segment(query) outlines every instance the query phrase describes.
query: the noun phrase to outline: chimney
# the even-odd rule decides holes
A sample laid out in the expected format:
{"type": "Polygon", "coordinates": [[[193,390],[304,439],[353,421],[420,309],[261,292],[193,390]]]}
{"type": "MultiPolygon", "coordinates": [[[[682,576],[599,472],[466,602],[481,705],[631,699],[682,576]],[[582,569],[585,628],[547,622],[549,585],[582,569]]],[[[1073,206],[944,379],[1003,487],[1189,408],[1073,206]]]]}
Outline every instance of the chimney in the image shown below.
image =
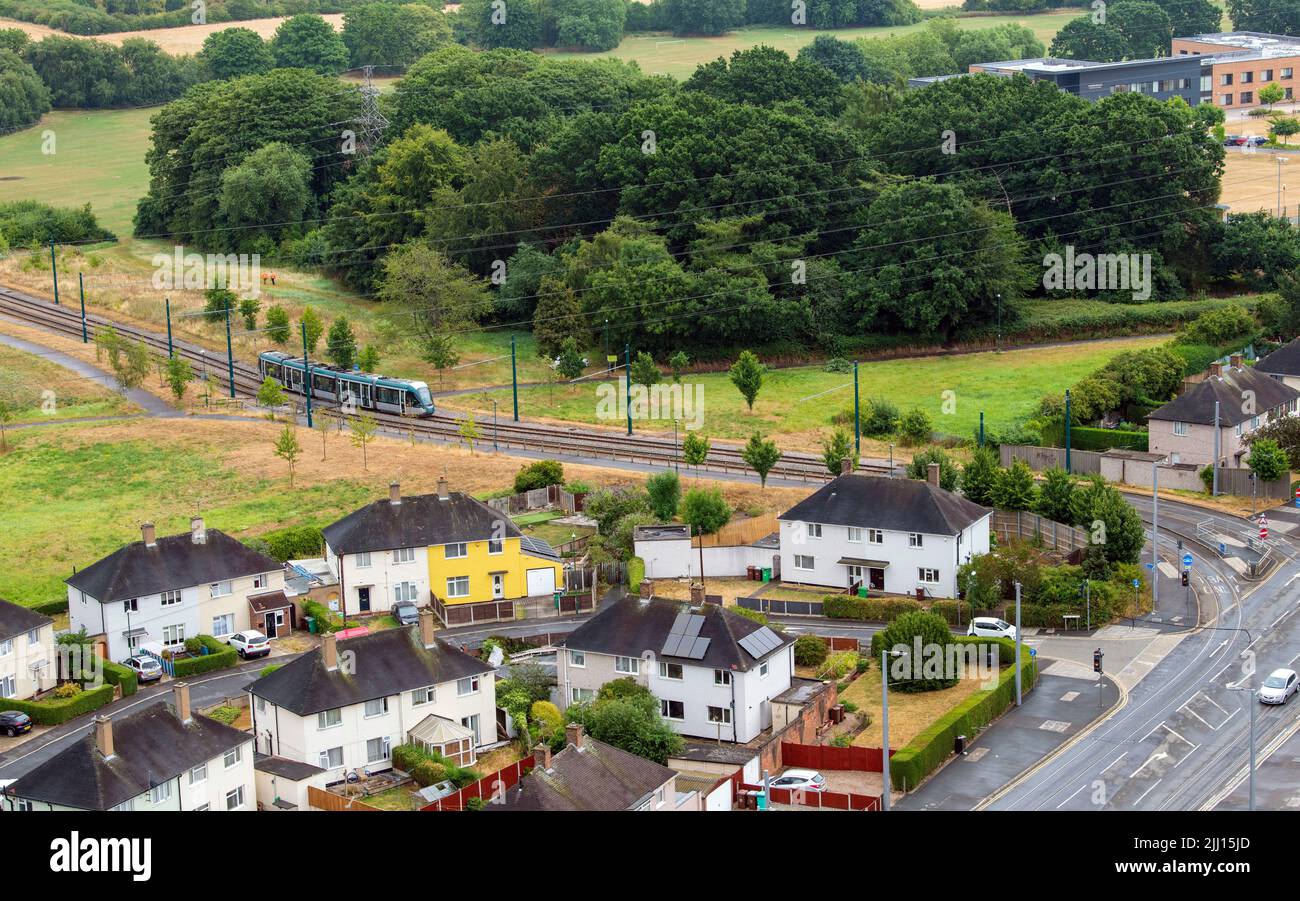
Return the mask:
{"type": "Polygon", "coordinates": [[[449,499],[448,482],[445,476],[444,477],[440,477],[437,483],[437,495],[440,500],[445,500],[449,499]]]}
{"type": "Polygon", "coordinates": [[[1230,364],[1231,368],[1238,369],[1242,367],[1242,356],[1239,352],[1230,356],[1230,364]]]}
{"type": "Polygon", "coordinates": [[[844,458],[841,460],[840,473],[842,475],[847,475],[853,473],[853,461],[848,458],[844,458]]]}
{"type": "Polygon", "coordinates": [[[705,604],[705,589],[703,584],[691,584],[690,590],[691,604],[697,606],[705,604]]]}
{"type": "Polygon", "coordinates": [[[534,767],[544,770],[550,769],[552,753],[550,747],[540,742],[534,749],[534,767]]]}
{"type": "Polygon", "coordinates": [[[183,725],[192,722],[192,717],[190,701],[190,686],[185,682],[177,682],[173,684],[174,696],[174,704],[177,717],[183,725]]]}
{"type": "Polygon", "coordinates": [[[940,476],[941,468],[939,463],[928,463],[927,470],[927,481],[930,486],[938,488],[940,485],[940,476]]]}
{"type": "Polygon", "coordinates": [[[156,547],[156,532],[154,522],[144,522],[141,526],[141,532],[143,541],[146,547],[156,547]]]}
{"type": "Polygon", "coordinates": [[[201,545],[206,543],[206,531],[203,518],[199,516],[192,517],[190,526],[191,530],[192,544],[201,545]]]}
{"type": "Polygon", "coordinates": [[[389,500],[391,505],[400,505],[401,501],[400,488],[400,483],[397,481],[391,481],[389,487],[389,500]]]}
{"type": "Polygon", "coordinates": [[[582,724],[572,723],[566,726],[565,734],[566,736],[566,744],[581,748],[584,730],[582,724]]]}
{"type": "Polygon", "coordinates": [[[641,599],[648,600],[653,597],[654,584],[653,580],[643,578],[640,584],[639,594],[641,599]]]}
{"type": "Polygon", "coordinates": [[[106,714],[95,717],[93,730],[95,747],[106,760],[115,757],[114,750],[111,720],[106,714]]]}
{"type": "Polygon", "coordinates": [[[432,609],[420,609],[418,617],[421,644],[427,649],[434,647],[435,643],[434,614],[432,609]]]}
{"type": "Polygon", "coordinates": [[[326,633],[322,638],[322,643],[321,647],[323,660],[327,671],[336,671],[338,667],[337,640],[336,636],[332,633],[326,633]]]}
{"type": "Polygon", "coordinates": [[[1222,373],[1222,364],[1217,361],[1210,363],[1209,370],[1209,375],[1212,377],[1221,377],[1222,373]]]}

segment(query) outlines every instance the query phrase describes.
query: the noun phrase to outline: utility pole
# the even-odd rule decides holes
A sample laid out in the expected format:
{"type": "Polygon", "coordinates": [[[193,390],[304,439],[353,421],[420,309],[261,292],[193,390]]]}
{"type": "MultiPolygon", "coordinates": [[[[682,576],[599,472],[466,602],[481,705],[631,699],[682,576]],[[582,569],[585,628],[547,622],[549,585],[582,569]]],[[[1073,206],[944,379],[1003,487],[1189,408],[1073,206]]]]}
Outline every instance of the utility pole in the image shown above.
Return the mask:
{"type": "Polygon", "coordinates": [[[88,335],[85,303],[84,280],[84,274],[79,272],[79,288],[81,312],[81,320],[83,344],[88,342],[88,335]]]}
{"type": "Polygon", "coordinates": [[[1220,448],[1220,401],[1215,401],[1214,428],[1214,458],[1212,462],[1212,496],[1217,496],[1218,490],[1218,475],[1220,448]]]}
{"type": "Polygon", "coordinates": [[[1017,581],[1015,585],[1016,617],[1015,628],[1016,633],[1015,644],[1015,670],[1016,706],[1020,707],[1022,703],[1021,645],[1021,584],[1017,581]]]}
{"type": "Polygon", "coordinates": [[[1064,421],[1066,472],[1071,473],[1071,394],[1069,388],[1065,392],[1065,410],[1064,421]]]}
{"type": "Polygon", "coordinates": [[[513,397],[513,417],[514,421],[519,422],[519,416],[518,387],[517,374],[516,338],[513,334],[511,340],[512,391],[513,397]]]}
{"type": "Polygon", "coordinates": [[[304,375],[304,393],[306,400],[306,413],[307,423],[309,428],[313,427],[312,399],[312,378],[308,352],[308,347],[305,323],[300,323],[303,347],[304,375]]]}
{"type": "Polygon", "coordinates": [[[493,443],[494,452],[499,450],[498,439],[498,427],[497,404],[496,399],[493,399],[493,422],[494,426],[493,443]]]}
{"type": "Polygon", "coordinates": [[[855,451],[855,468],[861,454],[860,447],[860,437],[861,433],[860,424],[859,368],[858,360],[853,362],[854,386],[854,429],[855,451]]]}
{"type": "Polygon", "coordinates": [[[231,314],[231,308],[228,304],[225,309],[225,319],[227,343],[228,355],[228,370],[229,392],[230,398],[235,398],[234,373],[233,366],[233,349],[230,318],[231,314]]]}
{"type": "Polygon", "coordinates": [[[59,295],[59,289],[57,269],[57,263],[55,243],[52,238],[49,243],[53,281],[54,301],[55,306],[60,304],[59,295]]]}
{"type": "Polygon", "coordinates": [[[168,343],[168,354],[169,358],[174,357],[174,351],[172,333],[172,327],[170,311],[170,301],[169,297],[165,299],[165,308],[168,343]]]}
{"type": "Polygon", "coordinates": [[[984,445],[984,412],[980,410],[979,419],[979,425],[978,444],[981,449],[984,445]]]}
{"type": "Polygon", "coordinates": [[[625,403],[627,415],[627,434],[632,436],[633,430],[632,421],[630,368],[631,364],[630,353],[630,344],[625,344],[625,389],[626,399],[625,403]]]}
{"type": "Polygon", "coordinates": [[[902,652],[882,649],[881,656],[882,710],[882,793],[881,797],[882,805],[882,811],[886,812],[890,810],[891,794],[892,790],[890,773],[889,730],[888,713],[889,709],[888,690],[888,659],[892,656],[901,656],[902,652]]]}
{"type": "Polygon", "coordinates": [[[1153,461],[1153,497],[1152,564],[1153,612],[1158,608],[1159,584],[1160,574],[1159,570],[1158,533],[1158,465],[1153,461]]]}

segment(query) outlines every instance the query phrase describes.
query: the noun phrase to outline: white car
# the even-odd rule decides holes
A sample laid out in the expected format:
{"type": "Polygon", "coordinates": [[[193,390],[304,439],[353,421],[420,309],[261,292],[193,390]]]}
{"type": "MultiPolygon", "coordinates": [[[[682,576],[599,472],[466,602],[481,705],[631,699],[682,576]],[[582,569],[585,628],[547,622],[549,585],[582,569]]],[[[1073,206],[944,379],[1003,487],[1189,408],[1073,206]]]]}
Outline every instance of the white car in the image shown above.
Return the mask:
{"type": "Polygon", "coordinates": [[[1295,693],[1300,685],[1300,678],[1294,670],[1284,668],[1280,668],[1275,670],[1265,679],[1258,692],[1258,698],[1262,703],[1271,704],[1285,704],[1291,695],[1295,693]]]}
{"type": "Polygon", "coordinates": [[[271,648],[268,637],[256,630],[247,630],[231,635],[228,642],[231,647],[235,648],[240,657],[247,659],[269,655],[271,648]]]}
{"type": "Polygon", "coordinates": [[[772,788],[812,791],[822,791],[826,788],[825,777],[817,771],[806,769],[789,769],[771,781],[772,788]]]}
{"type": "Polygon", "coordinates": [[[971,621],[967,631],[967,636],[992,637],[998,637],[1016,640],[1016,627],[998,618],[986,617],[977,617],[971,621]]]}

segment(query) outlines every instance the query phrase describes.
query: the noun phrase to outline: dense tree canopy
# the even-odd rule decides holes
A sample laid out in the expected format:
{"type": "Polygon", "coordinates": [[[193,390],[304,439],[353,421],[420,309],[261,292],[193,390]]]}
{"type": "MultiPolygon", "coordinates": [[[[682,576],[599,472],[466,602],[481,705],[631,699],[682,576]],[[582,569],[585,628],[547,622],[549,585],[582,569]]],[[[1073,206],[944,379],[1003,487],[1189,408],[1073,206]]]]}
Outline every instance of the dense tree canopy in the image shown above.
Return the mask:
{"type": "Polygon", "coordinates": [[[350,64],[354,67],[369,65],[404,69],[429,52],[452,42],[452,32],[445,15],[429,6],[415,3],[401,4],[375,1],[350,10],[345,14],[342,38],[350,55],[350,64]]]}
{"type": "Polygon", "coordinates": [[[349,51],[342,38],[329,23],[320,16],[304,14],[292,17],[281,23],[271,41],[270,47],[276,65],[280,67],[307,68],[322,74],[336,74],[348,68],[350,56],[349,51]]]}
{"type": "Polygon", "coordinates": [[[226,79],[267,72],[275,66],[275,59],[270,48],[257,33],[247,28],[237,27],[212,32],[205,40],[198,59],[207,77],[213,79],[226,79]]]}
{"type": "Polygon", "coordinates": [[[0,132],[32,125],[50,108],[50,92],[34,69],[12,50],[0,49],[0,132]]]}

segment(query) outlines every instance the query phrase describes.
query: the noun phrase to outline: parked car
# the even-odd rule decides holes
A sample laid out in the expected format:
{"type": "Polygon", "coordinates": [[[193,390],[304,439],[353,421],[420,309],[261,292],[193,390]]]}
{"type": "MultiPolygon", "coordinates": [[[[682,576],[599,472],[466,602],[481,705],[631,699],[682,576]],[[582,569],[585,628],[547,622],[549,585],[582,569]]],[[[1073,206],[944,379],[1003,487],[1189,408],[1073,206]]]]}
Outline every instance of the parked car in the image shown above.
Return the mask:
{"type": "Polygon", "coordinates": [[[138,682],[142,683],[147,682],[158,681],[163,675],[163,669],[160,662],[154,657],[146,655],[135,655],[125,660],[125,665],[134,671],[138,682]]]}
{"type": "Polygon", "coordinates": [[[971,621],[966,634],[970,636],[1007,638],[1016,640],[1016,627],[998,618],[988,617],[976,617],[971,621]]]}
{"type": "Polygon", "coordinates": [[[1228,135],[1224,141],[1224,146],[1241,146],[1247,144],[1247,137],[1242,135],[1228,135]]]}
{"type": "Polygon", "coordinates": [[[32,728],[33,722],[28,714],[17,711],[1,711],[0,716],[0,729],[5,735],[12,737],[29,732],[32,728]]]}
{"type": "Polygon", "coordinates": [[[1258,692],[1258,698],[1262,703],[1271,704],[1285,704],[1291,695],[1295,693],[1300,685],[1300,678],[1294,670],[1284,668],[1280,668],[1273,671],[1264,681],[1258,692]]]}
{"type": "Polygon", "coordinates": [[[1247,138],[1246,145],[1249,146],[1261,146],[1268,142],[1268,137],[1261,135],[1255,135],[1247,138]]]}
{"type": "Polygon", "coordinates": [[[261,657],[269,654],[271,649],[268,637],[257,630],[246,630],[232,635],[229,640],[230,647],[234,647],[240,657],[246,659],[261,657]]]}
{"type": "Polygon", "coordinates": [[[401,626],[410,625],[418,623],[419,619],[418,609],[415,604],[408,601],[395,603],[391,610],[392,616],[401,626]]]}
{"type": "Polygon", "coordinates": [[[817,771],[808,769],[788,769],[779,776],[773,779],[771,783],[772,787],[796,790],[815,791],[822,791],[826,788],[825,777],[817,771]]]}

